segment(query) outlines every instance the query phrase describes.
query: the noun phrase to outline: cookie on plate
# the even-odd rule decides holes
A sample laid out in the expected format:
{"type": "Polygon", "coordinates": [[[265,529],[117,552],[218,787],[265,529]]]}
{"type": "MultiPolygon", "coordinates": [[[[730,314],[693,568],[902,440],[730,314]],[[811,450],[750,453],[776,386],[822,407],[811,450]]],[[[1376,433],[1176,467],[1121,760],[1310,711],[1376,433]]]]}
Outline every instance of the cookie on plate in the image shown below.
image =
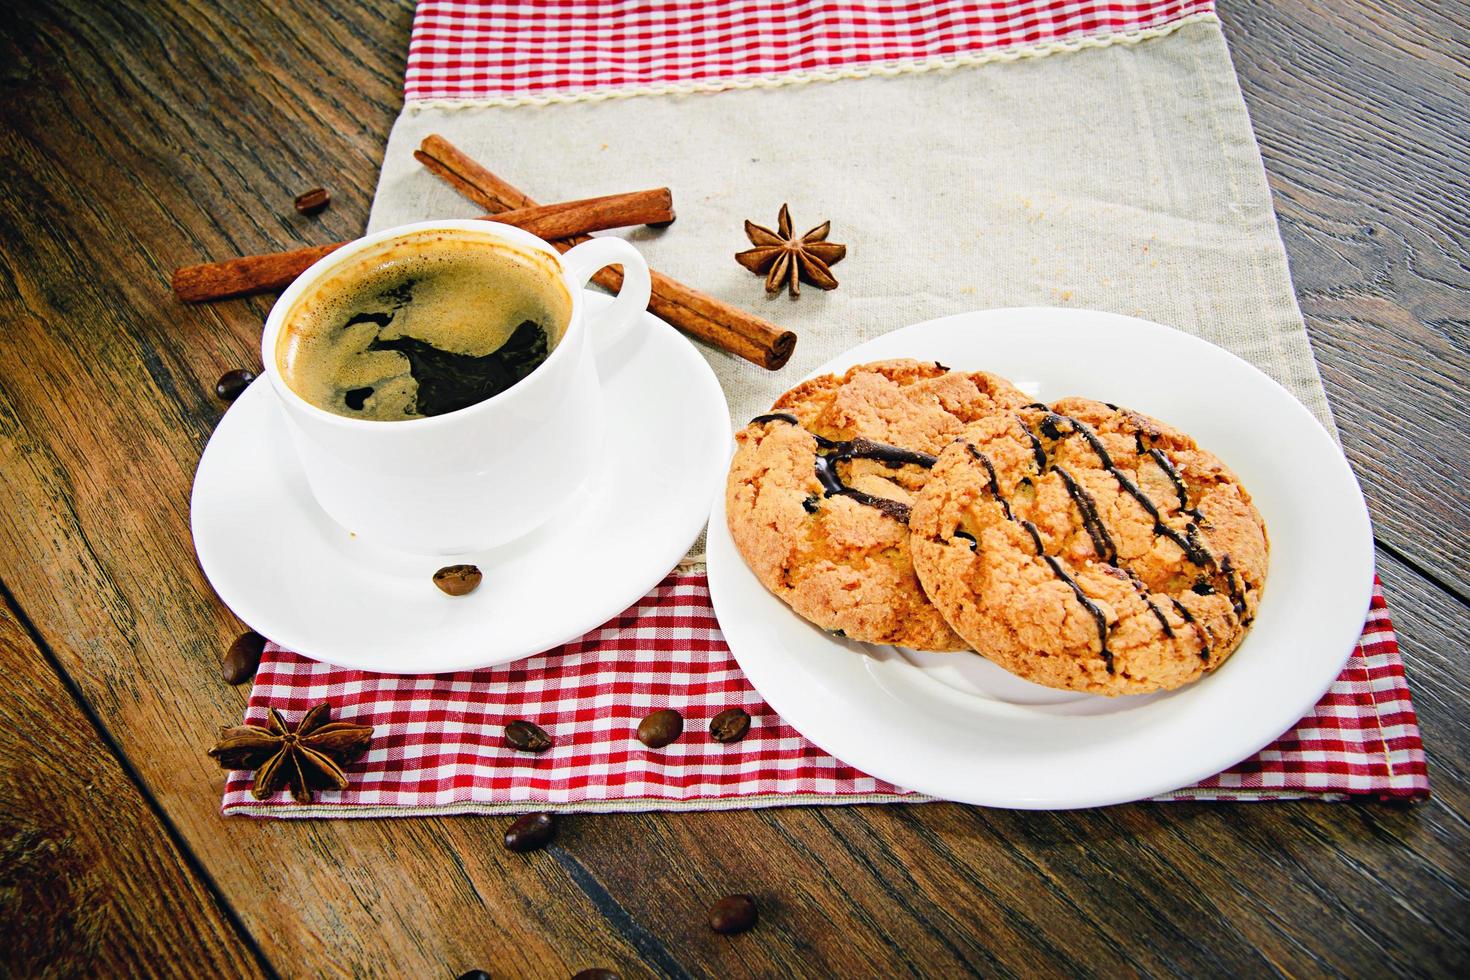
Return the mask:
{"type": "Polygon", "coordinates": [[[762,584],[819,627],[858,640],[935,651],[963,650],[967,646],[927,599],[913,571],[908,548],[908,509],[927,479],[936,455],[969,425],[995,412],[1016,410],[1028,399],[1004,379],[981,372],[957,372],[931,361],[895,360],[859,365],[841,376],[827,375],[803,383],[780,397],[769,414],[758,417],[736,436],[737,448],[727,480],[726,503],[729,529],[737,547],[762,584]]]}
{"type": "Polygon", "coordinates": [[[928,595],[949,623],[975,650],[1023,678],[1048,686],[1112,696],[1178,688],[1217,668],[1238,646],[1254,617],[1267,573],[1268,541],[1263,521],[1235,475],[1191,438],[1145,415],[1086,399],[1073,398],[992,416],[976,423],[942,453],[911,511],[912,561],[928,595]]]}

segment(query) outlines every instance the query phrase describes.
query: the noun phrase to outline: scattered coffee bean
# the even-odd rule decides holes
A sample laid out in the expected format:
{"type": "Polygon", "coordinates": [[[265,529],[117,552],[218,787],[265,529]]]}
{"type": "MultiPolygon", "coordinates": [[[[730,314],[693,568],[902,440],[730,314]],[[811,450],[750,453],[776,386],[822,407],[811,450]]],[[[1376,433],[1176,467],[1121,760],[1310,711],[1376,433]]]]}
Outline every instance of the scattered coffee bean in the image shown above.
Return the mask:
{"type": "Polygon", "coordinates": [[[758,916],[757,906],[752,895],[738,894],[725,897],[716,902],[709,911],[708,921],[711,929],[719,934],[730,935],[745,932],[756,924],[758,916]]]}
{"type": "Polygon", "coordinates": [[[544,752],[552,746],[553,740],[542,728],[528,721],[515,719],[506,725],[504,731],[505,742],[511,747],[518,750],[535,753],[544,752]]]}
{"type": "Polygon", "coordinates": [[[543,848],[551,841],[555,833],[555,822],[551,813],[529,813],[515,820],[504,833],[504,845],[507,850],[520,853],[529,852],[543,848]]]}
{"type": "Polygon", "coordinates": [[[305,192],[297,197],[294,202],[295,210],[304,215],[314,215],[324,210],[330,204],[330,194],[325,188],[315,188],[305,192]]]}
{"type": "Polygon", "coordinates": [[[266,640],[263,636],[253,631],[247,631],[236,638],[227,651],[221,663],[221,674],[226,683],[233,685],[239,685],[251,679],[257,671],[266,640]]]}
{"type": "Polygon", "coordinates": [[[637,730],[637,738],[649,748],[662,748],[677,740],[683,732],[683,717],[674,709],[661,709],[650,714],[641,721],[637,730]]]}
{"type": "Polygon", "coordinates": [[[589,968],[578,972],[572,978],[572,980],[621,980],[620,974],[612,970],[604,968],[589,968]]]}
{"type": "Polygon", "coordinates": [[[233,402],[257,376],[247,369],[236,369],[223,374],[218,380],[215,387],[215,392],[217,397],[227,402],[233,402]]]}
{"type": "Polygon", "coordinates": [[[750,727],[750,715],[741,708],[731,708],[717,714],[711,721],[709,729],[712,740],[721,743],[728,743],[740,741],[746,736],[750,727]]]}
{"type": "Polygon", "coordinates": [[[488,972],[479,969],[475,969],[466,972],[460,975],[456,980],[492,980],[491,976],[488,972]]]}
{"type": "Polygon", "coordinates": [[[474,591],[482,581],[482,574],[477,566],[469,564],[459,564],[440,568],[433,575],[434,584],[443,592],[451,596],[462,596],[474,591]]]}

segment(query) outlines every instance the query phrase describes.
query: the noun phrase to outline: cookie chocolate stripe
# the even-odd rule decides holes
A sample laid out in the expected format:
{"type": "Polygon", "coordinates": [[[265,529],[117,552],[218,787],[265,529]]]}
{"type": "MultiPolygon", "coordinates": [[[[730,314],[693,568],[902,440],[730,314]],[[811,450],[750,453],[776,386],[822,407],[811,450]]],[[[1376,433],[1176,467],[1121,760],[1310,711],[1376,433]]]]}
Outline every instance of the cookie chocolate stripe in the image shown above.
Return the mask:
{"type": "Polygon", "coordinates": [[[1028,533],[1032,541],[1038,555],[1044,554],[1044,547],[1037,528],[1035,524],[1028,520],[1020,520],[1022,526],[1028,533]]]}
{"type": "Polygon", "coordinates": [[[1061,477],[1068,492],[1080,512],[1084,525],[1099,557],[1109,564],[1117,565],[1117,553],[1116,546],[1098,514],[1094,498],[1061,466],[1054,466],[1053,470],[1061,477]]]}
{"type": "Polygon", "coordinates": [[[1080,602],[1092,616],[1097,626],[1101,647],[1100,651],[1108,674],[1114,674],[1114,666],[1111,652],[1107,646],[1108,628],[1105,616],[1101,610],[1081,588],[1079,584],[1061,567],[1059,562],[1052,556],[1043,552],[1039,555],[1045,560],[1057,577],[1071,588],[1080,602]]]}
{"type": "MultiPolygon", "coordinates": [[[[938,459],[931,454],[897,447],[860,437],[846,441],[834,441],[805,429],[797,417],[786,413],[772,413],[752,418],[750,425],[779,421],[802,428],[816,440],[818,448],[815,458],[815,473],[824,490],[824,496],[845,496],[860,504],[874,508],[902,523],[908,523],[910,506],[902,502],[880,497],[846,486],[836,469],[837,463],[854,459],[869,459],[895,466],[911,464],[931,469],[938,459]]],[[[815,507],[806,507],[809,513],[815,511],[815,507]]]]}
{"type": "Polygon", "coordinates": [[[1114,478],[1121,488],[1136,500],[1154,521],[1154,532],[1168,538],[1179,546],[1191,563],[1202,567],[1213,564],[1213,558],[1192,533],[1187,537],[1165,523],[1157,506],[1137,485],[1116,467],[1106,449],[1088,426],[1074,418],[1049,410],[1041,423],[1043,432],[1050,438],[1061,438],[1074,433],[1082,436],[1097,456],[1101,464],[1114,478]],[[1059,429],[1057,422],[1068,422],[1073,427],[1070,431],[1059,429]]]}
{"type": "Polygon", "coordinates": [[[1005,516],[1009,521],[1014,519],[1008,502],[1002,495],[999,487],[997,475],[991,460],[971,443],[966,443],[966,449],[973,458],[981,462],[987,472],[989,481],[989,488],[992,494],[999,503],[1005,516]]]}
{"type": "Polygon", "coordinates": [[[1175,634],[1172,627],[1163,611],[1152,599],[1152,590],[1130,569],[1124,569],[1135,588],[1141,595],[1160,623],[1164,633],[1168,637],[1173,638],[1175,634]]]}
{"type": "Polygon", "coordinates": [[[844,442],[834,442],[814,435],[822,447],[833,450],[832,458],[842,460],[862,458],[885,462],[891,464],[914,464],[927,469],[933,467],[937,461],[937,457],[931,454],[897,447],[860,437],[844,442]]]}
{"type": "MultiPolygon", "coordinates": [[[[1167,455],[1160,449],[1144,443],[1146,435],[1150,444],[1160,435],[1157,431],[1147,431],[1142,428],[1135,428],[1133,433],[1137,455],[1142,456],[1146,455],[1152,458],[1173,485],[1178,499],[1180,511],[1198,519],[1202,516],[1198,510],[1189,506],[1187,487],[1181,475],[1167,455]]],[[[1108,406],[1131,420],[1136,420],[1136,416],[1114,406],[1108,406]]]]}
{"type": "Polygon", "coordinates": [[[1240,590],[1236,571],[1233,566],[1230,555],[1226,554],[1222,557],[1219,567],[1220,573],[1225,576],[1228,586],[1228,590],[1234,611],[1238,617],[1242,617],[1245,610],[1244,598],[1240,590]]]}
{"type": "Polygon", "coordinates": [[[1147,454],[1153,459],[1174,485],[1178,499],[1180,511],[1198,516],[1198,512],[1189,507],[1187,489],[1181,475],[1166,454],[1161,450],[1155,447],[1150,447],[1147,454]]]}
{"type": "Polygon", "coordinates": [[[845,486],[835,468],[838,457],[824,455],[819,451],[815,457],[816,475],[824,490],[824,496],[845,496],[860,504],[872,507],[902,523],[908,523],[910,511],[909,505],[902,502],[876,496],[845,486]]]}
{"type": "Polygon", "coordinates": [[[1208,629],[1197,621],[1187,608],[1178,599],[1170,598],[1174,608],[1187,623],[1195,627],[1196,632],[1200,635],[1201,645],[1199,652],[1200,659],[1208,662],[1210,654],[1210,635],[1208,629]]]}
{"type": "Polygon", "coordinates": [[[1169,623],[1166,616],[1160,607],[1149,598],[1146,595],[1144,600],[1160,623],[1163,630],[1166,636],[1172,638],[1175,636],[1172,626],[1169,623]]]}
{"type": "Polygon", "coordinates": [[[1038,437],[1030,429],[1018,415],[1016,419],[1024,433],[1030,442],[1038,473],[1046,473],[1048,461],[1044,446],[1038,437]]]}
{"type": "MultiPolygon", "coordinates": [[[[1005,517],[1010,521],[1020,523],[1030,535],[1038,556],[1044,560],[1056,577],[1066,584],[1095,621],[1099,633],[1100,653],[1109,674],[1114,673],[1113,657],[1108,647],[1109,629],[1106,618],[1102,611],[1063,568],[1055,558],[1045,552],[1037,527],[1029,521],[1024,520],[1017,522],[1006,499],[1001,494],[995,469],[989,458],[972,444],[966,442],[966,449],[970,456],[984,467],[988,476],[988,489],[999,504],[1005,517]]],[[[1063,474],[1066,481],[1071,482],[1071,477],[1063,474]]],[[[1097,516],[1093,510],[1094,521],[1097,516]]]]}

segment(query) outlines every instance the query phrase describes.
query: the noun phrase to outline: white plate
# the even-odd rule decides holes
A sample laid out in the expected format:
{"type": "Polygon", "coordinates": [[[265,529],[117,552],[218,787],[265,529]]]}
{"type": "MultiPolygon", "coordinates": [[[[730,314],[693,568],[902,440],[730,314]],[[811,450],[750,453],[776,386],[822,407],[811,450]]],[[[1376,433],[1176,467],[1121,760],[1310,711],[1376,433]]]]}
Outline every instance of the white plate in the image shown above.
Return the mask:
{"type": "MultiPolygon", "coordinates": [[[[254,382],[222,418],[201,459],[194,483],[191,518],[195,547],[202,568],[221,599],[251,628],[294,651],[331,664],[381,672],[436,673],[501,664],[557,646],[602,624],[639,600],[675,566],[706,523],[709,501],[724,478],[729,434],[728,408],[717,380],[702,356],[673,328],[649,314],[647,324],[596,355],[607,425],[606,443],[593,475],[561,516],[526,537],[491,551],[448,559],[407,555],[375,546],[335,524],[313,500],[289,439],[284,414],[264,381],[254,382]],[[456,599],[443,595],[430,581],[435,569],[452,561],[473,561],[486,576],[476,592],[456,599]]],[[[601,294],[587,293],[592,309],[611,301],[601,294]]]]}
{"type": "Polygon", "coordinates": [[[840,641],[800,619],[760,585],[733,546],[720,497],[710,523],[708,566],[712,599],[730,649],[755,687],[779,714],[824,750],[871,775],[935,796],[973,804],[1042,809],[1103,805],[1148,797],[1210,777],[1258,751],[1301,719],[1338,675],[1362,630],[1371,592],[1374,563],[1369,519],[1354,476],[1333,440],[1298,401],[1257,369],[1222,349],[1161,325],[1113,314],[1062,309],[1011,309],[957,315],[903,328],[848,351],[815,373],[841,371],[854,364],[891,357],[934,359],[957,369],[983,369],[1003,374],[1043,401],[1074,394],[1119,403],[1183,428],[1239,474],[1268,525],[1272,548],[1269,576],[1254,627],[1237,652],[1215,674],[1176,692],[1111,699],[1048,689],[1023,681],[977,656],[928,654],[840,641]]]}

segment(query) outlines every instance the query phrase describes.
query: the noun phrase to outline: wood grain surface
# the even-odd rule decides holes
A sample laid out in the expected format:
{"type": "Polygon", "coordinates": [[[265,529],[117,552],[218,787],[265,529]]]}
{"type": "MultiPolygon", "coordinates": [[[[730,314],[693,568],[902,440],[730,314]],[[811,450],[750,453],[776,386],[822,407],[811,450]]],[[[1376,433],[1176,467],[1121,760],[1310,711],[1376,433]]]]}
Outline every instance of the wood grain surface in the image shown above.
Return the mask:
{"type": "Polygon", "coordinates": [[[0,573],[10,611],[0,615],[0,974],[123,972],[451,977],[478,965],[499,976],[565,976],[598,965],[632,976],[1110,973],[1464,974],[1470,913],[1470,736],[1463,696],[1470,678],[1470,499],[1466,495],[1470,202],[1470,13],[1464,4],[1224,2],[1222,14],[1272,181],[1299,292],[1343,434],[1376,520],[1384,577],[1431,756],[1435,795],[1427,804],[1130,805],[1083,813],[1024,813],[929,805],[570,817],[549,851],[517,856],[499,846],[505,820],[482,818],[309,822],[225,820],[217,812],[223,776],[204,755],[216,724],[239,717],[245,693],[220,683],[217,660],[239,629],[197,571],[188,535],[188,488],[200,451],[222,411],[211,386],[225,369],[253,367],[266,299],[185,308],[168,297],[168,270],[196,261],[349,239],[364,226],[384,139],[398,110],[411,4],[384,0],[328,8],[308,2],[21,3],[0,9],[0,378],[0,573]],[[732,890],[759,896],[762,924],[747,936],[719,938],[702,923],[707,904],[732,890]],[[297,215],[291,199],[324,183],[334,204],[317,218],[297,215]]]}
{"type": "Polygon", "coordinates": [[[1470,601],[1470,495],[1463,484],[1470,455],[1470,402],[1459,396],[1470,373],[1470,74],[1470,16],[1464,3],[1354,2],[1227,2],[1220,11],[1267,168],[1299,298],[1345,445],[1367,496],[1379,543],[1470,601]]]}
{"type": "Polygon", "coordinates": [[[137,786],[42,650],[38,649],[8,604],[0,604],[0,673],[7,679],[0,703],[0,921],[3,925],[0,972],[23,976],[63,971],[63,965],[86,964],[101,975],[143,975],[159,962],[188,963],[201,972],[219,976],[262,976],[269,968],[218,903],[219,896],[201,875],[150,797],[137,786]]]}

